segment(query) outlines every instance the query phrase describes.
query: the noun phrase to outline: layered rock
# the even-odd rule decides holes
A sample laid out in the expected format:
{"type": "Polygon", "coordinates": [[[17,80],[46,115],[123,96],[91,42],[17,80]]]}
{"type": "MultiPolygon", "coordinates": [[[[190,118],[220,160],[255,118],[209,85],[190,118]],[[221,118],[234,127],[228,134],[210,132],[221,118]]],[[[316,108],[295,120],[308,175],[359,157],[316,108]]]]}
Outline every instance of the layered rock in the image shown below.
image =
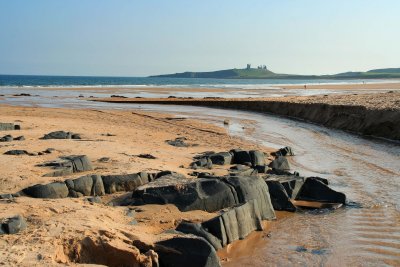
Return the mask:
{"type": "Polygon", "coordinates": [[[1,123],[0,121],[0,131],[18,130],[20,130],[20,125],[17,125],[13,123],[1,123]]]}
{"type": "Polygon", "coordinates": [[[176,229],[178,231],[199,236],[205,239],[217,250],[239,239],[243,239],[252,232],[256,230],[263,230],[261,214],[257,200],[251,200],[243,204],[229,209],[222,212],[222,214],[200,224],[186,222],[182,222],[176,229]]]}
{"type": "Polygon", "coordinates": [[[84,155],[74,155],[72,156],[68,156],[60,157],[60,160],[53,161],[38,165],[39,166],[47,166],[51,167],[56,170],[51,172],[44,175],[45,176],[50,177],[54,177],[68,175],[74,173],[93,170],[93,169],[92,165],[88,157],[84,155]]]}
{"type": "Polygon", "coordinates": [[[259,203],[260,213],[262,219],[275,219],[275,214],[270,199],[267,185],[264,180],[258,177],[235,176],[215,178],[200,178],[193,180],[189,180],[175,177],[170,174],[138,188],[132,195],[133,200],[133,204],[175,204],[180,211],[201,210],[212,212],[238,205],[254,199],[259,203]]]}

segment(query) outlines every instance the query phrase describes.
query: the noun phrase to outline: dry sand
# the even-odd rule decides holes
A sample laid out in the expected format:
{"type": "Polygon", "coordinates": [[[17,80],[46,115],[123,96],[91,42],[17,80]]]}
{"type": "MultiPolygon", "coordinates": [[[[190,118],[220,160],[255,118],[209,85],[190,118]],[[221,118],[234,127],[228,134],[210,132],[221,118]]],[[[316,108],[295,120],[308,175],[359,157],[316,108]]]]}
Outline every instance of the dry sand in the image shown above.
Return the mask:
{"type": "MultiPolygon", "coordinates": [[[[49,178],[41,176],[50,170],[35,165],[46,161],[53,160],[62,155],[85,154],[92,160],[95,170],[87,173],[110,174],[119,174],[134,173],[144,170],[148,171],[171,170],[186,174],[193,171],[187,168],[194,155],[204,151],[224,151],[237,147],[259,149],[268,152],[268,149],[228,135],[223,127],[219,127],[192,120],[175,120],[169,115],[154,113],[124,111],[80,110],[22,107],[0,106],[0,122],[18,122],[22,127],[21,131],[1,131],[0,135],[25,136],[26,140],[0,143],[0,160],[1,164],[0,193],[13,193],[36,183],[45,183],[88,174],[82,173],[66,177],[49,178]],[[39,140],[44,134],[57,130],[63,130],[82,134],[83,140],[39,140]],[[2,155],[5,151],[13,149],[22,149],[32,152],[42,151],[48,148],[55,148],[53,153],[40,156],[16,156],[2,155]],[[187,138],[187,142],[198,146],[179,148],[166,144],[165,141],[183,136],[187,138]],[[145,159],[135,156],[142,153],[153,154],[158,159],[145,159]],[[110,162],[101,163],[96,160],[102,157],[110,157],[110,162]],[[105,136],[108,132],[116,136],[105,136]]],[[[27,219],[28,229],[16,235],[2,235],[0,241],[0,262],[6,266],[53,266],[71,262],[79,256],[87,262],[93,262],[93,255],[78,255],[82,239],[87,238],[97,256],[105,253],[97,248],[104,247],[119,257],[130,257],[145,264],[149,257],[140,253],[136,246],[151,244],[163,230],[174,228],[182,218],[197,221],[205,220],[216,215],[201,211],[181,212],[173,205],[147,205],[141,207],[141,212],[136,212],[137,225],[131,225],[132,217],[127,216],[128,207],[113,207],[100,204],[91,204],[83,198],[47,199],[36,199],[21,196],[13,201],[0,200],[0,218],[21,214],[27,219]],[[135,247],[131,240],[141,240],[135,247]],[[101,244],[95,249],[93,244],[101,244]]],[[[104,202],[127,193],[120,193],[103,197],[104,202]]],[[[214,170],[218,175],[225,172],[222,167],[214,170]]]]}
{"type": "Polygon", "coordinates": [[[240,102],[249,101],[266,102],[264,103],[273,102],[287,102],[292,103],[315,104],[342,105],[345,106],[361,106],[371,110],[400,110],[400,91],[389,91],[391,92],[380,93],[341,95],[326,95],[304,96],[271,97],[269,98],[264,97],[244,98],[213,98],[211,97],[206,99],[200,98],[191,98],[193,99],[185,98],[120,98],[116,97],[110,98],[89,99],[94,101],[98,101],[124,103],[150,103],[152,104],[174,102],[206,102],[210,101],[214,102],[235,101],[240,102]]]}
{"type": "MultiPolygon", "coordinates": [[[[365,83],[343,84],[306,84],[306,89],[319,89],[342,90],[383,90],[400,89],[400,82],[396,81],[390,82],[385,82],[379,83],[366,81],[365,83]]],[[[304,85],[282,85],[284,86],[279,85],[278,88],[287,89],[304,89],[304,85]]],[[[334,80],[331,82],[334,83],[334,80]]]]}

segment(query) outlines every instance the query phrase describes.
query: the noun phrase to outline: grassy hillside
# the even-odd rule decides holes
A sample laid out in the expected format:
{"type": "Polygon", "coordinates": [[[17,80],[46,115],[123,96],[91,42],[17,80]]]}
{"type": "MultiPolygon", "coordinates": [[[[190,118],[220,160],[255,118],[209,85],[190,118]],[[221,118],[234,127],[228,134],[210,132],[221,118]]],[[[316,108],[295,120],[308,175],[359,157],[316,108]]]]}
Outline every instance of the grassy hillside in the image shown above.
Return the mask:
{"type": "Polygon", "coordinates": [[[333,75],[300,75],[282,74],[278,74],[266,69],[257,69],[252,68],[248,69],[231,69],[207,72],[187,72],[171,74],[151,76],[149,77],[159,77],[182,78],[206,78],[229,79],[368,79],[391,78],[400,78],[400,68],[394,68],[378,69],[372,70],[365,72],[346,72],[333,75]]]}

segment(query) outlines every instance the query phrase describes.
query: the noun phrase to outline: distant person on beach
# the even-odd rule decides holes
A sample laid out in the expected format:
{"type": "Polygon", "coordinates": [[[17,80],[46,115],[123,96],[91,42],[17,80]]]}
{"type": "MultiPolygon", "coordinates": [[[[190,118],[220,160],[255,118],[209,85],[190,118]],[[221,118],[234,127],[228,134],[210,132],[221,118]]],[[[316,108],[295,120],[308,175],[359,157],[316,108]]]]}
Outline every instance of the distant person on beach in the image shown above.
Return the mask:
{"type": "Polygon", "coordinates": [[[305,89],[307,89],[307,85],[305,83],[304,88],[305,89]]]}

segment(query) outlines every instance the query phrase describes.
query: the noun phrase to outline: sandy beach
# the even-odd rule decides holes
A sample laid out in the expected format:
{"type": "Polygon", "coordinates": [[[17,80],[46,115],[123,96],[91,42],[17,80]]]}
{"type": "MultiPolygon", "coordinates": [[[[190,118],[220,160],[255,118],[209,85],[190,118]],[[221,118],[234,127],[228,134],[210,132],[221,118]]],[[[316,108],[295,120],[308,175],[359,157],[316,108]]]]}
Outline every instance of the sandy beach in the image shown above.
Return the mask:
{"type": "MultiPolygon", "coordinates": [[[[2,166],[0,193],[14,193],[30,185],[65,180],[66,177],[42,177],[50,168],[35,166],[46,161],[53,160],[62,155],[85,154],[91,160],[95,170],[89,173],[114,174],[124,174],[142,171],[155,172],[163,170],[175,171],[185,175],[190,179],[189,173],[194,172],[189,167],[193,156],[204,151],[224,151],[237,147],[249,149],[260,149],[267,152],[272,150],[227,135],[222,122],[220,127],[196,121],[184,119],[175,119],[169,115],[154,113],[118,111],[52,109],[41,108],[0,106],[0,121],[14,122],[20,124],[22,129],[18,131],[2,131],[1,134],[23,135],[26,140],[0,143],[0,159],[2,166]],[[39,140],[44,134],[58,130],[65,130],[82,134],[82,140],[39,140]],[[5,150],[22,149],[32,152],[42,151],[48,148],[56,149],[50,154],[31,156],[26,155],[16,156],[4,155],[5,150]],[[164,141],[186,136],[188,143],[197,145],[183,148],[171,146],[164,141]],[[157,159],[144,159],[136,156],[145,153],[153,155],[157,159]],[[109,158],[108,162],[98,162],[101,157],[109,158]]],[[[128,209],[124,207],[113,207],[102,204],[91,204],[83,198],[47,199],[34,199],[27,197],[20,197],[10,202],[6,200],[1,201],[0,217],[4,218],[20,214],[26,218],[29,226],[22,234],[2,236],[0,243],[0,261],[7,266],[15,265],[22,266],[53,266],[64,263],[72,264],[73,256],[67,254],[78,247],[81,240],[88,237],[97,242],[102,241],[116,248],[145,261],[146,256],[140,256],[137,248],[129,243],[133,240],[151,244],[157,239],[156,235],[167,229],[173,228],[182,220],[203,221],[216,215],[201,211],[180,212],[174,205],[145,205],[134,219],[138,222],[135,226],[128,223],[133,219],[126,215],[128,209]]],[[[104,203],[127,193],[119,193],[102,197],[104,203]]],[[[226,167],[217,167],[212,170],[217,174],[226,172],[226,167]]],[[[71,178],[82,176],[84,173],[67,176],[71,178]]]]}
{"type": "MultiPolygon", "coordinates": [[[[129,110],[75,109],[56,108],[24,107],[1,105],[0,110],[0,122],[11,122],[21,125],[21,131],[3,131],[2,134],[23,135],[26,140],[0,143],[0,160],[3,164],[0,188],[0,194],[15,193],[27,187],[38,183],[43,184],[94,173],[103,175],[136,173],[141,171],[156,172],[167,170],[174,171],[184,175],[188,179],[194,179],[190,166],[194,156],[205,151],[228,151],[233,148],[253,149],[271,153],[273,149],[228,134],[223,119],[217,125],[161,113],[129,110]],[[51,169],[37,165],[66,155],[87,155],[95,170],[61,177],[44,177],[51,169]],[[62,130],[80,134],[82,139],[76,140],[40,140],[45,133],[62,130]],[[17,156],[3,155],[7,150],[20,149],[35,153],[53,148],[53,153],[33,156],[23,155],[17,156]],[[185,137],[189,147],[175,147],[165,142],[180,137],[185,137]],[[140,158],[139,154],[151,154],[156,159],[140,158]]],[[[173,229],[182,221],[202,222],[214,217],[218,214],[198,210],[183,212],[173,205],[147,205],[136,207],[113,206],[107,203],[126,197],[132,193],[121,192],[101,196],[102,203],[90,203],[87,198],[37,199],[23,196],[9,200],[0,200],[1,209],[0,218],[7,218],[19,214],[26,218],[28,225],[27,229],[16,235],[5,235],[0,242],[1,253],[0,260],[6,265],[31,266],[42,266],[75,265],[79,263],[100,263],[112,266],[126,264],[126,258],[143,266],[152,266],[152,254],[147,252],[156,242],[166,237],[164,231],[173,229]],[[94,255],[106,253],[100,247],[107,247],[107,252],[100,260],[94,255]],[[134,212],[134,219],[130,214],[134,212]]],[[[287,97],[278,99],[279,103],[295,104],[322,104],[349,107],[361,107],[365,110],[398,112],[400,95],[396,92],[377,94],[315,96],[309,97],[287,97]]],[[[264,231],[253,233],[243,241],[236,241],[218,252],[221,262],[228,266],[240,266],[234,263],[236,259],[250,259],[245,255],[252,254],[257,246],[265,247],[269,244],[266,240],[270,228],[275,222],[264,222],[264,231]]],[[[224,99],[219,98],[201,99],[173,98],[160,98],[156,99],[136,98],[132,99],[115,97],[104,99],[90,99],[98,101],[126,103],[185,104],[186,101],[199,102],[203,104],[212,103],[265,103],[278,100],[274,98],[224,99]]],[[[225,175],[229,166],[214,166],[211,172],[216,175],[225,175]]],[[[286,212],[277,212],[278,221],[292,215],[286,212]]],[[[247,132],[252,133],[252,122],[250,118],[242,123],[249,126],[247,132]]],[[[274,157],[268,156],[267,163],[274,157]]]]}

